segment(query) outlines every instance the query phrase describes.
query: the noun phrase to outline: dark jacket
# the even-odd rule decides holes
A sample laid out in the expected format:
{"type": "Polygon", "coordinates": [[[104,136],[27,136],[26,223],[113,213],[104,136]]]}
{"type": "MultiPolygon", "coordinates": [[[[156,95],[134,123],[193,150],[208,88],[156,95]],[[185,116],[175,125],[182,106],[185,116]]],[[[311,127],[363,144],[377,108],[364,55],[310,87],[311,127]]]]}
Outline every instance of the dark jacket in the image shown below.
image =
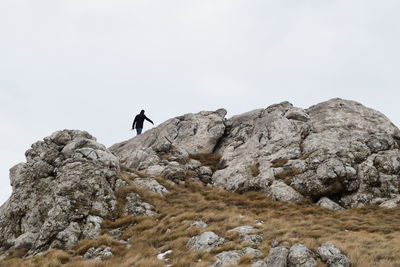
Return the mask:
{"type": "Polygon", "coordinates": [[[132,128],[132,129],[139,128],[143,128],[143,124],[144,120],[146,120],[152,123],[153,125],[153,121],[148,118],[143,114],[142,113],[137,115],[136,116],[133,123],[132,128]]]}

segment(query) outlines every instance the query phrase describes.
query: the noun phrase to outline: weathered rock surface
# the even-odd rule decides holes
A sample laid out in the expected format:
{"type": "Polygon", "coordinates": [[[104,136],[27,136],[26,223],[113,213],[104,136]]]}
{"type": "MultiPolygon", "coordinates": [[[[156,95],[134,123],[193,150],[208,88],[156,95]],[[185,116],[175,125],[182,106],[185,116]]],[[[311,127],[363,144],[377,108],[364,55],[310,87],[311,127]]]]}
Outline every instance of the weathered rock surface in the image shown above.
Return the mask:
{"type": "Polygon", "coordinates": [[[215,256],[216,260],[214,264],[209,266],[210,267],[218,267],[236,265],[240,262],[241,257],[245,256],[243,255],[248,255],[251,259],[255,259],[262,253],[259,250],[248,247],[245,248],[241,250],[234,250],[224,251],[220,253],[219,253],[215,256]]]}
{"type": "Polygon", "coordinates": [[[154,211],[154,207],[150,204],[142,201],[139,195],[135,193],[130,193],[126,196],[125,213],[126,215],[141,216],[139,215],[152,216],[156,215],[156,212],[154,211]]]}
{"type": "Polygon", "coordinates": [[[91,248],[89,248],[83,256],[83,258],[88,260],[91,259],[102,261],[112,256],[113,255],[111,249],[111,247],[101,247],[97,248],[93,247],[91,248]]]}
{"type": "Polygon", "coordinates": [[[238,233],[238,237],[242,242],[242,244],[249,245],[253,245],[255,246],[261,243],[263,240],[262,236],[252,233],[257,229],[252,226],[244,225],[246,226],[240,226],[230,230],[227,232],[236,232],[238,233]]]}
{"type": "Polygon", "coordinates": [[[196,251],[209,251],[225,243],[226,241],[225,239],[220,237],[213,232],[205,232],[200,235],[190,238],[186,246],[191,250],[196,251]]]}
{"type": "Polygon", "coordinates": [[[252,267],[308,267],[317,266],[319,260],[326,262],[327,266],[336,267],[347,267],[351,266],[351,261],[346,256],[342,254],[340,250],[330,243],[325,243],[317,249],[317,253],[314,253],[302,244],[295,244],[291,246],[285,242],[280,243],[273,239],[273,246],[270,250],[269,254],[266,259],[260,260],[252,264],[252,267]]]}
{"type": "Polygon", "coordinates": [[[326,197],[322,197],[317,203],[317,205],[318,205],[325,208],[333,210],[342,210],[345,208],[343,208],[339,205],[333,201],[326,197]]]}
{"type": "Polygon", "coordinates": [[[207,227],[209,225],[203,221],[195,221],[190,225],[193,226],[199,229],[203,229],[207,227]]]}
{"type": "Polygon", "coordinates": [[[342,254],[340,250],[332,244],[330,243],[325,243],[317,249],[317,253],[324,262],[326,262],[329,267],[347,267],[351,266],[351,261],[346,256],[342,254]]]}
{"type": "MultiPolygon", "coordinates": [[[[86,132],[81,131],[63,130],[55,133],[41,141],[35,143],[26,153],[26,163],[21,163],[10,169],[10,178],[13,191],[7,202],[0,207],[0,250],[24,248],[29,249],[29,254],[34,254],[52,248],[69,248],[80,239],[97,237],[100,233],[100,226],[104,218],[112,218],[116,213],[117,199],[114,192],[118,178],[119,160],[93,137],[86,132]]],[[[134,201],[128,202],[127,213],[146,215],[150,209],[147,203],[143,203],[136,195],[134,201]],[[142,207],[141,211],[137,206],[142,207]]]]}
{"type": "MultiPolygon", "coordinates": [[[[336,210],[373,204],[388,208],[397,207],[400,203],[400,131],[383,115],[356,102],[339,99],[333,99],[306,109],[298,108],[287,102],[281,103],[225,119],[226,111],[222,109],[186,115],[171,119],[135,138],[113,146],[109,149],[100,144],[87,132],[66,130],[57,132],[33,145],[26,153],[26,161],[11,168],[10,177],[13,193],[9,200],[0,207],[0,252],[11,249],[26,248],[30,256],[52,248],[70,249],[79,239],[99,237],[102,222],[117,215],[148,216],[157,215],[155,207],[142,201],[139,195],[130,191],[129,185],[135,184],[139,187],[168,197],[168,190],[155,179],[160,175],[178,184],[193,180],[235,192],[259,191],[274,200],[288,202],[297,202],[310,199],[323,207],[336,210]],[[127,177],[119,176],[120,162],[127,167],[148,173],[150,179],[133,170],[127,177]]],[[[256,264],[271,266],[316,266],[317,255],[302,245],[286,246],[278,243],[271,250],[270,257],[256,264]]],[[[206,232],[190,239],[186,246],[193,251],[210,251],[228,241],[211,232],[206,232]]],[[[318,255],[330,266],[348,266],[349,260],[328,243],[319,248],[318,255]]],[[[255,234],[253,226],[242,226],[232,230],[238,232],[241,243],[256,247],[262,240],[262,236],[255,234]]],[[[240,250],[218,254],[216,265],[235,262],[247,251],[240,250]]],[[[110,236],[119,238],[124,228],[108,229],[110,236]]],[[[199,222],[194,225],[200,229],[207,226],[199,222]]]]}
{"type": "Polygon", "coordinates": [[[204,111],[197,114],[188,114],[168,120],[157,127],[150,130],[143,134],[128,141],[112,146],[110,149],[115,153],[130,167],[138,168],[145,158],[149,167],[152,162],[148,157],[153,156],[156,161],[158,160],[153,152],[161,152],[166,149],[167,151],[170,143],[177,144],[182,149],[188,153],[211,153],[219,140],[224,133],[225,129],[224,118],[226,114],[225,110],[221,109],[214,112],[210,112],[204,111]]]}
{"type": "Polygon", "coordinates": [[[157,127],[139,136],[110,148],[113,153],[122,159],[127,166],[143,170],[155,175],[162,175],[179,184],[187,179],[196,179],[208,184],[239,192],[253,190],[262,191],[275,200],[290,202],[296,202],[306,198],[316,201],[326,196],[343,208],[357,207],[389,201],[386,205],[392,207],[398,205],[398,201],[393,201],[400,193],[400,152],[399,148],[400,132],[385,116],[356,102],[340,99],[333,99],[305,109],[300,109],[287,102],[281,103],[235,116],[229,119],[224,119],[225,112],[220,111],[189,114],[169,120],[157,127]],[[190,153],[219,153],[226,168],[210,171],[200,170],[199,162],[187,160],[190,153]]]}
{"type": "Polygon", "coordinates": [[[244,254],[243,251],[239,250],[232,250],[230,251],[225,251],[220,253],[215,256],[217,260],[216,261],[214,264],[209,266],[210,267],[219,267],[223,266],[236,265],[239,263],[240,259],[244,254]]]}
{"type": "Polygon", "coordinates": [[[317,266],[317,263],[315,254],[310,250],[303,245],[301,244],[295,244],[290,248],[288,258],[288,266],[291,267],[312,267],[317,266]]]}
{"type": "Polygon", "coordinates": [[[148,178],[136,178],[135,180],[134,178],[134,183],[140,187],[147,190],[163,195],[169,192],[164,186],[159,183],[154,179],[148,178]]]}
{"type": "Polygon", "coordinates": [[[389,208],[394,208],[398,206],[399,206],[400,202],[400,196],[395,196],[394,198],[387,200],[386,200],[379,205],[380,207],[389,208]]]}
{"type": "Polygon", "coordinates": [[[286,267],[287,265],[287,258],[289,254],[289,248],[285,247],[275,247],[271,249],[269,254],[266,260],[266,266],[269,267],[286,267]]]}

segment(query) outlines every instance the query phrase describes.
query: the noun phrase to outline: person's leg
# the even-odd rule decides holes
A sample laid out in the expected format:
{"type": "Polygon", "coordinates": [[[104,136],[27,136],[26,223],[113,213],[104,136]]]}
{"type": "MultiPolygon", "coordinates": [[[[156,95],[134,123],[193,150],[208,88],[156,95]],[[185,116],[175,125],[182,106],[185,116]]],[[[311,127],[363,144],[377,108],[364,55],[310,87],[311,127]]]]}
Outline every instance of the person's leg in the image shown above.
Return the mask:
{"type": "Polygon", "coordinates": [[[142,128],[136,128],[137,134],[138,135],[140,135],[142,132],[142,128]]]}

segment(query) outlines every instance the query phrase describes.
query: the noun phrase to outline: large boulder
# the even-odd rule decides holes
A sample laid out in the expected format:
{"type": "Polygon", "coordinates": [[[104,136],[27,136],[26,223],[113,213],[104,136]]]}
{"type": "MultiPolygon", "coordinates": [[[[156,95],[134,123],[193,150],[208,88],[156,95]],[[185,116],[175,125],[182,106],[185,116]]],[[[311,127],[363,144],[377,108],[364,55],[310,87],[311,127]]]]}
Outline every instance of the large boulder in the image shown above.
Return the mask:
{"type": "Polygon", "coordinates": [[[169,120],[143,134],[124,142],[113,145],[110,150],[119,156],[125,163],[129,167],[138,168],[140,164],[147,168],[157,163],[158,159],[157,152],[163,152],[169,149],[169,145],[172,144],[189,153],[211,153],[223,134],[225,130],[224,118],[226,114],[226,110],[220,109],[213,112],[209,111],[205,111],[195,114],[187,114],[169,120]],[[147,162],[144,165],[142,161],[147,162]]]}
{"type": "Polygon", "coordinates": [[[286,102],[233,117],[226,122],[228,130],[220,142],[215,152],[223,155],[222,159],[226,162],[227,168],[217,171],[213,176],[213,184],[234,191],[243,191],[255,189],[267,192],[273,199],[290,202],[301,200],[301,196],[317,200],[325,196],[333,196],[342,206],[349,207],[371,204],[375,198],[393,198],[393,194],[399,194],[399,150],[400,131],[383,115],[356,102],[339,99],[333,99],[302,111],[286,102]],[[286,190],[289,193],[283,193],[283,185],[277,188],[277,181],[281,181],[291,187],[296,193],[286,190]],[[367,198],[356,198],[361,194],[368,194],[367,198]],[[255,165],[259,171],[251,172],[255,165]]]}
{"type": "MultiPolygon", "coordinates": [[[[346,208],[385,203],[384,206],[392,207],[398,205],[397,197],[400,193],[400,149],[400,130],[389,121],[384,115],[357,102],[340,99],[333,99],[305,109],[295,107],[288,102],[281,103],[235,116],[226,120],[222,111],[189,114],[169,120],[157,127],[128,141],[112,146],[111,151],[120,157],[125,165],[142,170],[154,175],[161,175],[175,182],[179,183],[189,178],[197,179],[204,183],[223,188],[227,190],[241,192],[255,190],[263,192],[274,200],[290,202],[297,202],[307,198],[316,201],[327,196],[340,207],[346,208]],[[221,155],[221,167],[210,171],[201,170],[195,161],[188,162],[189,155],[198,153],[212,153],[221,155]]],[[[42,166],[45,172],[47,166],[42,166]]]]}
{"type": "MultiPolygon", "coordinates": [[[[21,163],[10,169],[10,178],[13,191],[7,202],[0,207],[0,250],[24,248],[29,249],[29,254],[34,254],[52,248],[69,248],[80,239],[97,237],[100,233],[100,226],[104,218],[112,218],[116,215],[117,198],[114,192],[118,178],[119,166],[119,160],[105,147],[97,142],[95,138],[86,132],[73,130],[63,130],[55,133],[41,141],[35,143],[26,153],[26,163],[21,163]]],[[[143,208],[134,210],[135,215],[145,215],[149,213],[148,208],[135,194],[135,203],[129,203],[128,212],[132,210],[131,206],[135,205],[143,208]]]]}

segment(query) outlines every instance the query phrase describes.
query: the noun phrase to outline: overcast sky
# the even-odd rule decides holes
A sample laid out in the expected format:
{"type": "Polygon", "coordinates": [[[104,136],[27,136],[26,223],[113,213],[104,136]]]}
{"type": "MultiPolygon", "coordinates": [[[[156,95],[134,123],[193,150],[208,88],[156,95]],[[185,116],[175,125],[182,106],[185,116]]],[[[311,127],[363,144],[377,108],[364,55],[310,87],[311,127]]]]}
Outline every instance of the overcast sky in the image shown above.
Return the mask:
{"type": "Polygon", "coordinates": [[[185,113],[226,108],[229,116],[288,100],[295,105],[303,108],[334,97],[356,100],[387,115],[396,125],[400,125],[398,110],[400,99],[400,15],[400,0],[272,0],[158,0],[0,0],[0,204],[11,195],[8,174],[9,168],[24,160],[24,152],[35,142],[57,130],[66,128],[87,130],[106,146],[131,138],[133,132],[129,131],[134,115],[143,108],[156,125],[168,119],[185,113]]]}

